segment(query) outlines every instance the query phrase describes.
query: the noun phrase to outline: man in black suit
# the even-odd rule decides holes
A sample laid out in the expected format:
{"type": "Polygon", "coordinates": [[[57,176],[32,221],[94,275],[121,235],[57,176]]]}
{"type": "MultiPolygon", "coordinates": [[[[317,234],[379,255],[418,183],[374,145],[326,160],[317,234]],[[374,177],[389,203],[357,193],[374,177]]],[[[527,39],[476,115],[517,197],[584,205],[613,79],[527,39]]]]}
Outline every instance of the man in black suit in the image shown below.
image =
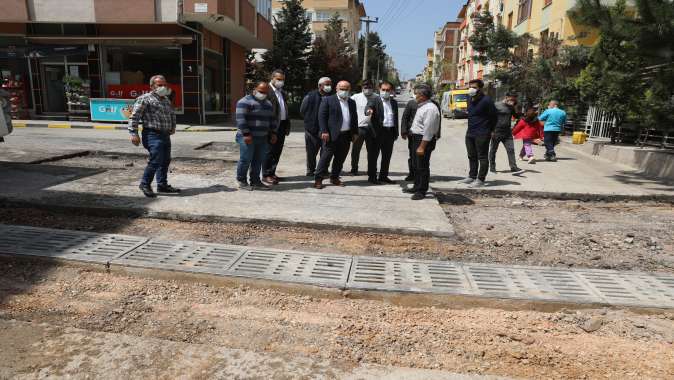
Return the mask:
{"type": "Polygon", "coordinates": [[[276,171],[284,146],[285,138],[290,132],[290,120],[287,102],[287,95],[282,89],[284,85],[285,75],[283,71],[276,69],[272,74],[272,78],[270,82],[270,89],[268,99],[272,104],[273,108],[273,113],[276,119],[277,139],[276,143],[270,145],[266,159],[264,160],[262,169],[263,173],[263,179],[267,184],[275,185],[279,183],[279,177],[276,176],[276,171]]]}
{"type": "Polygon", "coordinates": [[[306,175],[314,178],[317,164],[316,158],[319,153],[321,146],[321,139],[319,135],[319,109],[323,99],[330,95],[332,91],[332,82],[330,78],[326,77],[322,77],[318,82],[318,89],[310,92],[306,95],[301,104],[300,111],[304,118],[305,134],[305,142],[307,157],[307,168],[306,175]]]}
{"type": "Polygon", "coordinates": [[[380,92],[379,96],[371,100],[368,104],[366,112],[371,118],[372,127],[369,134],[366,138],[366,143],[368,154],[368,181],[372,184],[377,184],[384,183],[391,184],[396,183],[388,177],[390,163],[393,151],[393,145],[398,136],[399,127],[398,114],[398,103],[393,97],[393,85],[386,81],[380,83],[380,92]],[[382,155],[381,165],[379,173],[379,177],[377,177],[377,162],[380,150],[382,155]]]}
{"type": "Polygon", "coordinates": [[[317,167],[314,187],[320,190],[324,187],[322,183],[323,179],[328,173],[328,167],[332,160],[332,169],[330,177],[332,185],[344,186],[339,177],[345,160],[348,154],[351,141],[358,137],[358,124],[356,102],[349,97],[351,86],[348,81],[340,81],[336,87],[336,94],[325,98],[322,102],[319,111],[319,118],[320,136],[323,142],[321,156],[317,167]]]}

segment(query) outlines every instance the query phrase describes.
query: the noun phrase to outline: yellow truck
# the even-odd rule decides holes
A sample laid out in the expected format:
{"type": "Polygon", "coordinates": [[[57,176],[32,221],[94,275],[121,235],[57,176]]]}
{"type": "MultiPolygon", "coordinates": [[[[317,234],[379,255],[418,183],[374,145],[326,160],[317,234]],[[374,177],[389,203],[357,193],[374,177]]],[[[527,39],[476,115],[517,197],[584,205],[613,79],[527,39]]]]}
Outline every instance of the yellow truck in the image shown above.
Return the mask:
{"type": "Polygon", "coordinates": [[[453,90],[443,93],[441,107],[443,117],[455,119],[458,118],[465,118],[468,116],[467,109],[468,101],[469,97],[467,88],[462,90],[453,90]]]}

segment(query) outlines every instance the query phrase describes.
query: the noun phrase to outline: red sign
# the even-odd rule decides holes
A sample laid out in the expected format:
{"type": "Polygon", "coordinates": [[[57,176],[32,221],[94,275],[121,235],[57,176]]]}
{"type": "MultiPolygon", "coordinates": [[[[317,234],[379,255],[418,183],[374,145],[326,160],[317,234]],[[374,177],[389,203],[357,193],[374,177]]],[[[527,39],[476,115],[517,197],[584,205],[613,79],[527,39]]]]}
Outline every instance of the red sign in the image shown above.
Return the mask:
{"type": "MultiPolygon", "coordinates": [[[[111,98],[126,99],[134,99],[143,94],[151,92],[151,89],[149,85],[139,84],[134,85],[107,85],[107,97],[111,98]]],[[[182,108],[182,90],[180,85],[168,84],[168,88],[169,86],[175,95],[173,102],[174,107],[178,108],[182,108]]]]}

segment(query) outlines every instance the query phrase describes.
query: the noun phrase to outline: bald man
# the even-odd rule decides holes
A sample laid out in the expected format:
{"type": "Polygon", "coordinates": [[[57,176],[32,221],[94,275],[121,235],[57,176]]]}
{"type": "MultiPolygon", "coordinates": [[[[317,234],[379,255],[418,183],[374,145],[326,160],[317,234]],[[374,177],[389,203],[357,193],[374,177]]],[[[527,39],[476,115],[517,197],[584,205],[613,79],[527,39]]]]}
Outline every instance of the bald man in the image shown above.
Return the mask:
{"type": "Polygon", "coordinates": [[[336,87],[336,94],[325,98],[319,107],[319,129],[322,146],[321,156],[317,167],[314,186],[317,190],[323,188],[322,180],[328,175],[328,167],[332,160],[332,167],[330,178],[332,184],[338,186],[344,186],[340,179],[340,174],[349,151],[351,142],[358,137],[358,119],[356,103],[350,96],[351,84],[347,81],[339,81],[336,87]]]}

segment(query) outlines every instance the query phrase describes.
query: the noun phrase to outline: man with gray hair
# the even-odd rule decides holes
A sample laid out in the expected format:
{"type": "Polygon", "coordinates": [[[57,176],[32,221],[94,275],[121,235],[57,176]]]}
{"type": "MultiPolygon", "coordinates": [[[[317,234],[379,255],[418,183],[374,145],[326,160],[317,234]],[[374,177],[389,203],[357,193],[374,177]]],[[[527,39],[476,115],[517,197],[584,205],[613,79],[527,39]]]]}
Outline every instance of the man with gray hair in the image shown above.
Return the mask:
{"type": "Polygon", "coordinates": [[[321,77],[318,82],[318,89],[310,92],[305,96],[300,107],[300,111],[304,119],[306,152],[307,158],[307,168],[306,175],[314,178],[317,164],[317,157],[321,149],[321,139],[319,135],[319,109],[322,101],[325,97],[329,96],[332,90],[332,80],[328,77],[321,77]]]}
{"type": "Polygon", "coordinates": [[[412,149],[414,152],[413,162],[414,168],[414,184],[412,188],[407,188],[402,191],[413,194],[411,200],[419,200],[424,199],[429,189],[430,171],[430,160],[431,154],[435,148],[437,139],[439,138],[441,117],[437,106],[431,101],[432,91],[430,87],[426,86],[419,86],[414,89],[415,98],[417,105],[417,110],[411,125],[408,138],[412,140],[412,149]]]}
{"type": "Polygon", "coordinates": [[[150,185],[156,175],[158,193],[179,193],[180,191],[167,183],[168,168],[171,160],[171,144],[170,135],[174,134],[176,129],[176,120],[174,110],[168,97],[171,91],[168,86],[165,77],[161,75],[153,75],[150,80],[151,92],[142,95],[137,98],[129,122],[128,129],[131,135],[131,141],[133,145],[137,146],[142,142],[143,147],[148,150],[150,157],[139,186],[140,189],[146,197],[157,197],[150,185]],[[138,125],[143,124],[142,139],[138,134],[138,125]]]}

